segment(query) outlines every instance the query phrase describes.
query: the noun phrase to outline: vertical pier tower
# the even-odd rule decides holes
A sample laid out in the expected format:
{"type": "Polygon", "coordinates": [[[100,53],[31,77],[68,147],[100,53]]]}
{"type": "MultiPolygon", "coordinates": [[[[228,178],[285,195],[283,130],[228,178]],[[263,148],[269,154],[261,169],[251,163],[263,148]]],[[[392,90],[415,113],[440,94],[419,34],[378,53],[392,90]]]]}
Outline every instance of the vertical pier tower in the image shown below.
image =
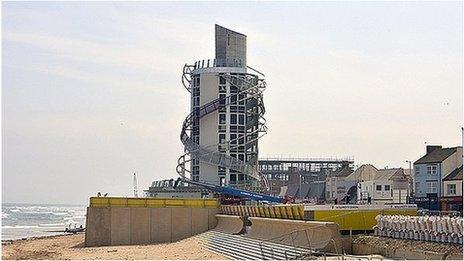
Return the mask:
{"type": "Polygon", "coordinates": [[[180,138],[184,146],[185,154],[179,158],[177,169],[178,174],[183,178],[219,185],[239,187],[249,189],[268,188],[267,178],[258,171],[258,139],[266,133],[265,120],[263,116],[265,111],[262,93],[266,86],[263,74],[247,65],[246,35],[231,30],[218,25],[215,25],[215,41],[216,55],[215,59],[201,60],[191,64],[186,64],[183,69],[182,81],[183,85],[191,95],[191,112],[183,122],[180,138]]]}

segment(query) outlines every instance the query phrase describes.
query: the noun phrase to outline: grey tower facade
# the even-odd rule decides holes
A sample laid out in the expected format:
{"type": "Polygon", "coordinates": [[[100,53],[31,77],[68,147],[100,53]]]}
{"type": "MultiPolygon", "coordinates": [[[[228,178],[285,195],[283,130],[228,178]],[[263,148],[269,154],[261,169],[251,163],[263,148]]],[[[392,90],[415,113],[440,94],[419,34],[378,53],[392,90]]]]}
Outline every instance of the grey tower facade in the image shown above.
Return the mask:
{"type": "Polygon", "coordinates": [[[191,112],[184,121],[181,133],[181,140],[185,147],[185,154],[180,157],[177,171],[182,178],[219,185],[233,186],[251,189],[264,188],[268,187],[266,178],[258,171],[258,139],[266,133],[262,92],[266,85],[262,74],[246,66],[246,35],[215,25],[215,32],[216,59],[199,60],[193,64],[184,66],[182,79],[184,87],[191,93],[191,112]]]}
{"type": "Polygon", "coordinates": [[[232,67],[234,61],[238,61],[242,62],[245,67],[246,65],[246,35],[242,34],[220,26],[216,24],[215,29],[215,40],[216,56],[216,60],[227,61],[232,62],[232,67]]]}

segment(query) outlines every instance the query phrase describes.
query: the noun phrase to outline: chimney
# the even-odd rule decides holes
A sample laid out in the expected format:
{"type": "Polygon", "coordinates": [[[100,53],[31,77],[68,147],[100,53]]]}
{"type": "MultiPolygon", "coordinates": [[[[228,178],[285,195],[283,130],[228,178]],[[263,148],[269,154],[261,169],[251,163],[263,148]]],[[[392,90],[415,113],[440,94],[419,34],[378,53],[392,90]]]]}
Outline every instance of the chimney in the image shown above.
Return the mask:
{"type": "Polygon", "coordinates": [[[431,145],[427,145],[426,148],[426,154],[428,154],[437,149],[441,149],[442,147],[443,146],[431,145]]]}

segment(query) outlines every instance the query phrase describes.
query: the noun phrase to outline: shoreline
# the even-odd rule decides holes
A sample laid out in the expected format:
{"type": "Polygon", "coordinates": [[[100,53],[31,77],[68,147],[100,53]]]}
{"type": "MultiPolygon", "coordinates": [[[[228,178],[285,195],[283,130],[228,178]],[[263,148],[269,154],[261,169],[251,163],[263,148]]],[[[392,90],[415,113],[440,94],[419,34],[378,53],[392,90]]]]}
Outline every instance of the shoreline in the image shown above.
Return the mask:
{"type": "Polygon", "coordinates": [[[186,239],[171,243],[161,244],[137,245],[104,246],[98,247],[84,247],[84,241],[85,233],[76,233],[78,234],[55,235],[28,238],[22,239],[2,241],[2,260],[50,260],[65,259],[74,260],[78,259],[83,260],[93,260],[97,259],[112,260],[142,259],[161,260],[223,260],[227,258],[219,254],[211,252],[202,246],[198,237],[194,236],[186,239]]]}
{"type": "Polygon", "coordinates": [[[16,242],[22,242],[35,240],[46,239],[50,238],[61,237],[70,236],[78,234],[85,234],[85,232],[82,232],[74,234],[64,234],[66,232],[61,232],[62,234],[47,235],[41,236],[36,236],[26,237],[15,239],[2,239],[1,241],[1,245],[3,246],[12,244],[16,242]]]}

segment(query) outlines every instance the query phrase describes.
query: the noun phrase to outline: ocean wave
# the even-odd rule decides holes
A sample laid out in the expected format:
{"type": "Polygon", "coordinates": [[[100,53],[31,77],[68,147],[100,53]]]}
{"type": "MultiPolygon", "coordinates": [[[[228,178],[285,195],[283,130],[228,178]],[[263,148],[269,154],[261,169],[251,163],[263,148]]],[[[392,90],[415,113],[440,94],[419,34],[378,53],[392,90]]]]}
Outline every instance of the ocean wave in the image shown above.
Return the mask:
{"type": "Polygon", "coordinates": [[[68,212],[52,212],[53,215],[59,216],[63,216],[70,215],[70,213],[68,212]]]}
{"type": "Polygon", "coordinates": [[[28,228],[38,228],[40,227],[36,225],[34,226],[2,226],[2,229],[9,228],[19,229],[28,228]]]}
{"type": "Polygon", "coordinates": [[[67,225],[63,223],[57,223],[53,224],[54,223],[50,224],[40,224],[37,226],[42,227],[62,227],[67,225]]]}

